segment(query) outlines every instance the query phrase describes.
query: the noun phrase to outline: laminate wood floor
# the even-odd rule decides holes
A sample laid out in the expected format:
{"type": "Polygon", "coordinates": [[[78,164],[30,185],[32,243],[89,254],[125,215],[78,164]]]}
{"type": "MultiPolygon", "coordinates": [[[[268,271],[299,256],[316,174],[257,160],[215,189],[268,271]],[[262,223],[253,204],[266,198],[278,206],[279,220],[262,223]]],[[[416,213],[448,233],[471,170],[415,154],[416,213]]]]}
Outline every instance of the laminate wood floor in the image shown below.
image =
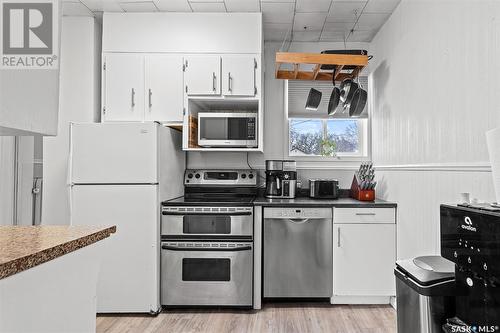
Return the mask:
{"type": "Polygon", "coordinates": [[[97,333],[147,332],[190,333],[262,332],[297,333],[319,332],[338,333],[396,333],[396,312],[390,305],[333,305],[313,303],[273,303],[275,304],[265,304],[261,311],[249,310],[206,309],[202,310],[165,310],[156,317],[147,315],[97,315],[97,333]]]}

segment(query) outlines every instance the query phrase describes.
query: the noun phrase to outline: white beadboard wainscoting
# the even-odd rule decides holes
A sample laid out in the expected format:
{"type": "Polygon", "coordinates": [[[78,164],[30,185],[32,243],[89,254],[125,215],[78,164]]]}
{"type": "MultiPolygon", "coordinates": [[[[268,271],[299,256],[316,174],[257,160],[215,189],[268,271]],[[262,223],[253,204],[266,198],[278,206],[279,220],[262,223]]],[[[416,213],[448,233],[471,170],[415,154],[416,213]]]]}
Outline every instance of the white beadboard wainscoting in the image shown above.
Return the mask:
{"type": "Polygon", "coordinates": [[[500,125],[500,103],[498,98],[500,63],[500,44],[498,40],[500,33],[500,2],[491,0],[431,1],[403,0],[374,38],[370,46],[370,87],[372,123],[372,157],[377,170],[377,196],[398,203],[398,258],[409,258],[420,255],[440,253],[439,207],[440,203],[458,203],[460,192],[471,192],[471,197],[486,201],[495,201],[494,192],[486,144],[485,131],[500,125]]]}
{"type": "Polygon", "coordinates": [[[484,201],[494,201],[494,191],[492,181],[492,175],[488,168],[473,168],[466,166],[431,166],[425,165],[415,166],[386,166],[376,167],[377,191],[377,196],[382,199],[398,202],[397,235],[397,259],[403,259],[423,255],[429,255],[440,254],[440,246],[439,207],[441,203],[457,203],[461,192],[471,192],[471,198],[477,198],[484,201]]]}

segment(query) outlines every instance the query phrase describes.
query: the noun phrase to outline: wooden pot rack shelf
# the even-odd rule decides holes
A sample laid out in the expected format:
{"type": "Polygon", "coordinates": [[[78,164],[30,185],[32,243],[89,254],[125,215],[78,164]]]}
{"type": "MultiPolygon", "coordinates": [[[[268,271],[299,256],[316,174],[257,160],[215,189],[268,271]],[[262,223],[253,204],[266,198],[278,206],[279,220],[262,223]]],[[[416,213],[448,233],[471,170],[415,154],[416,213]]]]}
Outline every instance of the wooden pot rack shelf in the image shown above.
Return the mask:
{"type": "Polygon", "coordinates": [[[348,78],[354,78],[368,65],[368,55],[362,55],[329,54],[311,53],[304,53],[276,52],[276,68],[275,75],[277,79],[296,80],[328,81],[332,81],[333,69],[326,70],[322,69],[322,65],[333,65],[337,66],[335,81],[341,81],[348,78]],[[301,64],[315,65],[312,71],[301,70],[301,64]],[[293,64],[293,70],[284,70],[280,69],[283,64],[293,64]]]}

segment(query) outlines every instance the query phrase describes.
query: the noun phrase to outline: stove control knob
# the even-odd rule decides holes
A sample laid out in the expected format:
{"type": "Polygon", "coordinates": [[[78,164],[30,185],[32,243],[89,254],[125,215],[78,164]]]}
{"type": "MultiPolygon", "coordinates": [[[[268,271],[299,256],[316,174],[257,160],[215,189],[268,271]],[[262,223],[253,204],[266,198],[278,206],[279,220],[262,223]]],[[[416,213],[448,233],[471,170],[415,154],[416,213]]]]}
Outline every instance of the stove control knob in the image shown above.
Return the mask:
{"type": "Polygon", "coordinates": [[[246,178],[246,174],[244,172],[242,175],[241,173],[241,178],[244,179],[246,178]]]}
{"type": "Polygon", "coordinates": [[[188,176],[189,179],[192,179],[193,178],[193,174],[191,173],[189,173],[188,176]]]}
{"type": "Polygon", "coordinates": [[[287,174],[285,174],[284,177],[285,179],[289,179],[290,176],[287,174]]]}
{"type": "Polygon", "coordinates": [[[472,258],[468,257],[468,263],[471,264],[471,259],[472,258]]]}
{"type": "Polygon", "coordinates": [[[454,252],[454,257],[457,258],[458,256],[457,252],[455,250],[454,252]]]}
{"type": "Polygon", "coordinates": [[[473,280],[469,277],[467,277],[466,282],[469,287],[472,287],[474,285],[473,280]]]}
{"type": "Polygon", "coordinates": [[[488,269],[487,265],[488,264],[484,263],[483,268],[486,272],[488,269]]]}
{"type": "Polygon", "coordinates": [[[199,173],[198,172],[195,176],[195,178],[199,179],[201,177],[199,173]]]}
{"type": "Polygon", "coordinates": [[[254,176],[251,172],[248,176],[249,179],[253,179],[254,176]]]}

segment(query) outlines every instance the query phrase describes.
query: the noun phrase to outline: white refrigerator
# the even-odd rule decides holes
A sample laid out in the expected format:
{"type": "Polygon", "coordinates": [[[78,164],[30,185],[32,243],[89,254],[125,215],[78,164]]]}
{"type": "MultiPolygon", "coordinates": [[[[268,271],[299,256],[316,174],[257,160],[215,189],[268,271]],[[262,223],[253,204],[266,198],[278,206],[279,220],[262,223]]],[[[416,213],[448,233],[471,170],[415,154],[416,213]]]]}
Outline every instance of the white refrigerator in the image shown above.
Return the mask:
{"type": "Polygon", "coordinates": [[[97,312],[102,313],[133,312],[157,312],[160,308],[160,219],[161,201],[181,196],[183,192],[183,175],[185,167],[185,155],[182,151],[181,133],[153,122],[130,123],[72,123],[70,131],[70,159],[69,164],[71,220],[71,225],[117,225],[116,234],[109,238],[106,254],[102,264],[97,289],[97,312]]]}

